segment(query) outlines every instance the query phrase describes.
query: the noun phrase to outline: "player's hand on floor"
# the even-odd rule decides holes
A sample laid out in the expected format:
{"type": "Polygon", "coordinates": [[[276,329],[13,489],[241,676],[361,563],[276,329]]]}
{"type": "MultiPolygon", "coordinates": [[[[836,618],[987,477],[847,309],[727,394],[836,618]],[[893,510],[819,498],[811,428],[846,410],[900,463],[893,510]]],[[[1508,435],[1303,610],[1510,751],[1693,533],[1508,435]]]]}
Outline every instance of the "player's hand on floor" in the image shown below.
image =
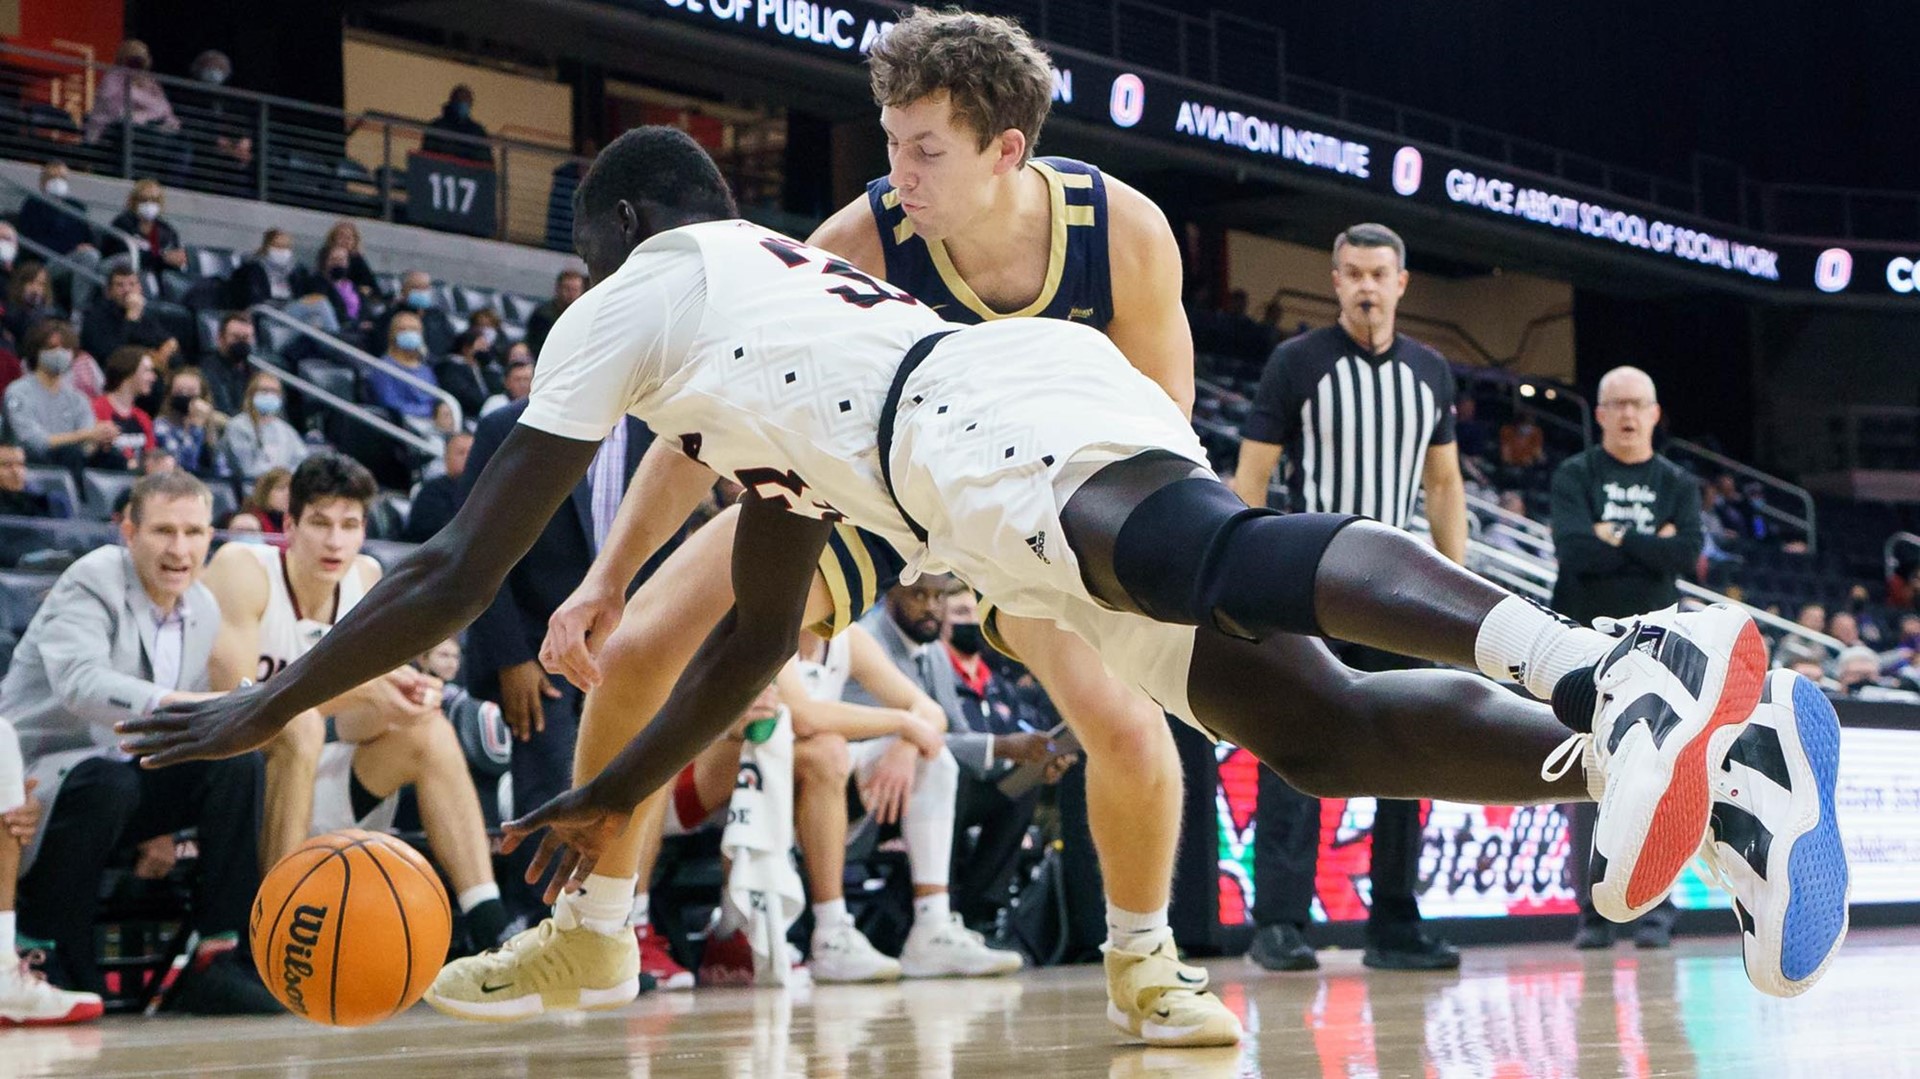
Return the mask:
{"type": "Polygon", "coordinates": [[[599,801],[593,783],[562,794],[526,815],[503,825],[502,853],[511,853],[534,833],[546,829],[525,876],[529,884],[537,883],[550,865],[556,867],[543,899],[551,905],[571,881],[584,881],[615,836],[630,819],[633,809],[610,806],[599,801]]]}
{"type": "Polygon", "coordinates": [[[162,705],[149,716],[116,723],[121,749],[139,759],[143,767],[156,768],[191,761],[230,758],[262,747],[274,739],[293,716],[272,708],[264,686],[252,686],[217,695],[180,694],[182,698],[162,705]]]}
{"type": "Polygon", "coordinates": [[[553,614],[539,654],[540,663],[551,673],[565,677],[583,691],[597,687],[602,677],[597,655],[622,620],[626,600],[623,592],[599,590],[584,583],[553,614]]]}

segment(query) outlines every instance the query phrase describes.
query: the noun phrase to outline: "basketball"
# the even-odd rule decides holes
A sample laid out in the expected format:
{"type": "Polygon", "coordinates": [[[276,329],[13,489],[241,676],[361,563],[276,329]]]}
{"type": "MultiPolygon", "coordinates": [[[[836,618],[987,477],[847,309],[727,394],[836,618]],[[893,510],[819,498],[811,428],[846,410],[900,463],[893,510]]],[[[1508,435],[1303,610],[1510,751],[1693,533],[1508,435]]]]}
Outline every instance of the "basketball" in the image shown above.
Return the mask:
{"type": "Polygon", "coordinates": [[[400,839],[350,828],[318,836],[279,862],[264,878],[251,912],[250,937],[257,970],[269,990],[293,1013],[325,1026],[356,1027],[380,1022],[410,1008],[428,988],[446,956],[451,930],[451,908],[444,887],[425,859],[400,839]]]}

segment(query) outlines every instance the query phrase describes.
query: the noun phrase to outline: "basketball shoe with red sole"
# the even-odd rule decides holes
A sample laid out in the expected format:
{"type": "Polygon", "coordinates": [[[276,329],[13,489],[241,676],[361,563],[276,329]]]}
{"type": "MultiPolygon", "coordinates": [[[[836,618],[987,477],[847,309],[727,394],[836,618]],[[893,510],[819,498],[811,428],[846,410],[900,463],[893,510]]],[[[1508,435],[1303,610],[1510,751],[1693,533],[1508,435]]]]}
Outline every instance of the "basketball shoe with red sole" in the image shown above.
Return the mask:
{"type": "Polygon", "coordinates": [[[1591,747],[1605,781],[1596,823],[1591,864],[1591,898],[1595,910],[1614,922],[1629,922],[1660,904],[1707,835],[1713,800],[1712,777],[1756,709],[1767,672],[1767,647],[1750,617],[1735,607],[1720,605],[1685,614],[1669,608],[1626,623],[1620,642],[1595,666],[1596,712],[1591,747]]]}
{"type": "Polygon", "coordinates": [[[635,925],[633,931],[639,947],[641,972],[652,977],[657,990],[684,990],[694,988],[695,975],[675,960],[667,948],[665,940],[653,933],[650,925],[635,925]]]}

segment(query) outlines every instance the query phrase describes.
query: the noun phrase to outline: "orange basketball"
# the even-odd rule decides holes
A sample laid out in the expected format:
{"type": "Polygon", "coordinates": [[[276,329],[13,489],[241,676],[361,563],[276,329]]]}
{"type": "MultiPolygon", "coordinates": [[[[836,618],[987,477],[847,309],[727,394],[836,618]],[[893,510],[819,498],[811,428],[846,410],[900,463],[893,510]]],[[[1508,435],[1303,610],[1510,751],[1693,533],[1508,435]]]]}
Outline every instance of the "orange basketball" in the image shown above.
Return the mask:
{"type": "Polygon", "coordinates": [[[256,965],[267,988],[291,1011],[324,1026],[361,1026],[383,1021],[415,1004],[427,989],[445,960],[451,931],[451,909],[445,889],[425,859],[405,843],[389,836],[358,830],[345,830],[315,837],[274,866],[262,882],[250,918],[250,938],[256,965]]]}

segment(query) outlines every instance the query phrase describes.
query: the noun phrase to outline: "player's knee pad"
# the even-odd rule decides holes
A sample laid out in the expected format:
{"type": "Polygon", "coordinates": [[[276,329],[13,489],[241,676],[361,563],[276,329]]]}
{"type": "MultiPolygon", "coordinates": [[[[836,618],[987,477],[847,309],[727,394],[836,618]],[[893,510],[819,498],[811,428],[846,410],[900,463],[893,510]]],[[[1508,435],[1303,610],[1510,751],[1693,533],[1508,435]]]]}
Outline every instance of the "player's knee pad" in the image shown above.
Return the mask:
{"type": "Polygon", "coordinates": [[[1158,620],[1214,627],[1231,635],[1258,640],[1278,631],[1318,636],[1320,631],[1314,609],[1314,582],[1319,562],[1334,534],[1357,517],[1331,514],[1283,514],[1245,507],[1227,487],[1210,478],[1196,477],[1169,484],[1149,496],[1127,517],[1114,544],[1114,576],[1141,611],[1158,620]]]}

